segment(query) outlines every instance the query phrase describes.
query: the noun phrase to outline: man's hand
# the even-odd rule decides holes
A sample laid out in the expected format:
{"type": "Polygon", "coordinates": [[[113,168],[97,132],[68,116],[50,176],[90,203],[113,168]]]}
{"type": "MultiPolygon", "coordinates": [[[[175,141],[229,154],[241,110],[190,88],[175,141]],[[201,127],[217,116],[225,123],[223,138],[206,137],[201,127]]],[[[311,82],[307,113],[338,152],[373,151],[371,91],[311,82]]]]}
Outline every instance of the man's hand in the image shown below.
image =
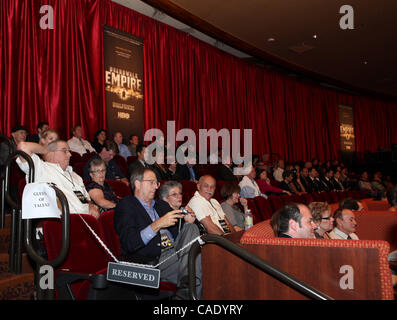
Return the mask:
{"type": "Polygon", "coordinates": [[[185,215],[181,214],[181,210],[173,210],[156,220],[151,224],[153,231],[157,233],[160,229],[163,229],[172,226],[176,224],[178,220],[178,218],[183,218],[184,216],[185,215]]]}

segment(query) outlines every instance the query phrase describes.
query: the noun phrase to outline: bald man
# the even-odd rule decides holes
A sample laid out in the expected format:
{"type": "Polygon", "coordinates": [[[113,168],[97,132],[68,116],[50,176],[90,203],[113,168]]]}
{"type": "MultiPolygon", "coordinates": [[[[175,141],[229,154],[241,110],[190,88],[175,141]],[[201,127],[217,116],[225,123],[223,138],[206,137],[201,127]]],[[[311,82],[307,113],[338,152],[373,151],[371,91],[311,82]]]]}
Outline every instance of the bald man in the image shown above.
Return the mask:
{"type": "Polygon", "coordinates": [[[197,185],[197,190],[192,198],[187,205],[195,212],[197,218],[206,229],[208,233],[213,234],[221,235],[235,231],[233,227],[228,220],[221,206],[217,200],[213,198],[216,186],[216,181],[211,175],[205,175],[200,178],[197,185]]]}
{"type": "Polygon", "coordinates": [[[347,239],[358,240],[359,238],[355,233],[357,225],[354,212],[349,209],[337,209],[334,214],[334,222],[335,228],[329,233],[330,239],[347,239]]]}

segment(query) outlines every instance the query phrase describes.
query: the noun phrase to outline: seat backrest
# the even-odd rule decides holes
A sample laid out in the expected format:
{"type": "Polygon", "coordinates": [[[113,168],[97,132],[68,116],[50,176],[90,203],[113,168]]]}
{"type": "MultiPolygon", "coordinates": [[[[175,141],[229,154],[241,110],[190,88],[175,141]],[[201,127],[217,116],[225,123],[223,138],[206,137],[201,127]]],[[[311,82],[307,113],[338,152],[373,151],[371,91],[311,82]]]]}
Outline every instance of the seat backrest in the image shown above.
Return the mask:
{"type": "Polygon", "coordinates": [[[131,156],[127,157],[127,165],[129,165],[137,160],[137,156],[131,156]]]}
{"type": "Polygon", "coordinates": [[[187,204],[197,190],[197,184],[193,181],[185,180],[181,180],[179,181],[182,185],[182,189],[183,197],[182,202],[185,206],[187,204]]]}
{"type": "Polygon", "coordinates": [[[274,212],[273,213],[272,207],[270,204],[269,200],[261,196],[260,196],[252,198],[254,201],[258,210],[259,214],[260,215],[262,219],[260,220],[266,220],[271,218],[274,212]]]}
{"type": "Polygon", "coordinates": [[[269,202],[272,208],[272,211],[275,212],[279,210],[284,204],[282,200],[279,196],[273,195],[272,195],[268,197],[269,202]]]}
{"type": "Polygon", "coordinates": [[[319,202],[324,202],[325,200],[323,194],[323,193],[314,192],[312,193],[311,194],[311,195],[314,201],[319,202]]]}
{"type": "Polygon", "coordinates": [[[254,200],[255,199],[249,198],[247,200],[248,209],[250,209],[253,217],[253,224],[259,223],[259,222],[263,221],[263,219],[258,209],[254,200]]]}
{"type": "MultiPolygon", "coordinates": [[[[106,267],[108,262],[112,260],[98,241],[81,219],[81,216],[94,231],[100,237],[100,231],[98,221],[93,216],[85,214],[80,215],[76,214],[70,214],[70,246],[68,254],[64,262],[56,269],[67,269],[73,272],[94,273],[106,267]]],[[[58,219],[50,219],[43,222],[43,228],[44,240],[49,260],[53,260],[60,252],[62,240],[62,222],[58,219]]]]}
{"type": "Polygon", "coordinates": [[[131,188],[124,183],[124,182],[116,180],[105,180],[112,188],[115,194],[118,196],[122,198],[132,195],[132,193],[131,188]]]}
{"type": "Polygon", "coordinates": [[[82,156],[79,153],[71,151],[70,165],[73,167],[74,164],[79,162],[83,162],[82,156]]]}
{"type": "Polygon", "coordinates": [[[337,203],[339,202],[338,193],[337,191],[331,191],[333,192],[329,192],[329,204],[333,203],[337,203]]]}
{"type": "Polygon", "coordinates": [[[129,179],[128,169],[128,165],[126,159],[120,155],[118,154],[116,154],[113,158],[113,159],[116,163],[120,169],[127,179],[129,179]]]}
{"type": "Polygon", "coordinates": [[[74,163],[72,167],[73,167],[73,171],[75,171],[79,176],[83,178],[84,176],[84,171],[85,163],[83,162],[76,162],[78,163],[74,163]]]}
{"type": "Polygon", "coordinates": [[[356,232],[360,240],[382,240],[387,241],[390,245],[390,250],[392,251],[397,250],[397,213],[381,211],[372,211],[362,212],[359,211],[355,213],[357,224],[356,232]]]}
{"type": "Polygon", "coordinates": [[[304,199],[304,204],[308,205],[312,202],[314,201],[314,200],[311,194],[309,193],[304,193],[306,194],[302,194],[302,198],[304,199]]]}
{"type": "Polygon", "coordinates": [[[279,196],[280,198],[283,202],[285,204],[289,203],[294,202],[294,198],[293,195],[292,195],[283,194],[279,196]]]}
{"type": "Polygon", "coordinates": [[[94,152],[89,152],[91,153],[86,153],[82,155],[82,161],[84,164],[88,162],[92,157],[96,155],[96,153],[94,152]]]}
{"type": "Polygon", "coordinates": [[[113,254],[117,257],[121,257],[121,250],[120,241],[114,227],[114,209],[109,211],[103,212],[100,216],[98,221],[101,234],[101,236],[106,245],[113,254]]]}

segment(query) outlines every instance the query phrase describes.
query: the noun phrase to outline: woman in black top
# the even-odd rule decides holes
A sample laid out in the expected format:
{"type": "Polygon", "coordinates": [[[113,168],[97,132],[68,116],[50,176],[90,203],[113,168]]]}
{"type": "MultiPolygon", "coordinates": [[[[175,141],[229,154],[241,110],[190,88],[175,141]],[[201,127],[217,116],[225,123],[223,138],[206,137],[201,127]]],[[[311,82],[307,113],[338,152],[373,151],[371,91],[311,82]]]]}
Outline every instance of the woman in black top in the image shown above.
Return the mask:
{"type": "Polygon", "coordinates": [[[101,213],[115,208],[119,200],[110,185],[105,182],[106,170],[105,162],[101,159],[95,159],[90,162],[90,166],[89,170],[92,181],[91,181],[86,185],[86,189],[90,196],[92,201],[98,206],[101,213]]]}

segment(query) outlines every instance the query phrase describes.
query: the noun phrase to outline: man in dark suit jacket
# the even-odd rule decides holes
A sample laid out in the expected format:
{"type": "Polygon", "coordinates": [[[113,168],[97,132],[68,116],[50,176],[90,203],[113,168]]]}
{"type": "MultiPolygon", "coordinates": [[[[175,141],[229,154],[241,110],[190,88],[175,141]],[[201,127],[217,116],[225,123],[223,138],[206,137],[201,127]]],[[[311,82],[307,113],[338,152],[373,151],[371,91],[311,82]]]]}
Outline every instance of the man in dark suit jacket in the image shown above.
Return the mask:
{"type": "Polygon", "coordinates": [[[154,200],[155,194],[159,186],[155,173],[151,169],[145,168],[139,168],[132,173],[131,182],[134,196],[129,196],[122,199],[118,204],[115,210],[114,221],[115,229],[120,239],[121,250],[124,260],[139,263],[155,265],[160,262],[159,268],[161,272],[160,279],[178,284],[178,288],[177,295],[188,298],[187,293],[183,288],[184,283],[187,279],[187,263],[188,248],[177,255],[173,254],[191,240],[189,237],[192,233],[190,228],[197,228],[193,223],[189,223],[188,218],[182,214],[180,210],[173,210],[166,201],[158,200],[154,200]],[[181,217],[185,220],[182,228],[179,233],[178,226],[178,222],[181,217]],[[161,263],[168,258],[167,263],[161,263]]]}
{"type": "Polygon", "coordinates": [[[183,165],[181,164],[177,164],[175,176],[176,181],[177,180],[189,180],[198,181],[200,177],[198,173],[197,166],[193,164],[188,161],[187,163],[183,165]]]}
{"type": "Polygon", "coordinates": [[[311,192],[319,192],[324,191],[324,187],[322,182],[319,179],[317,170],[313,167],[308,169],[309,173],[309,177],[307,180],[310,186],[311,192]]]}
{"type": "Polygon", "coordinates": [[[37,134],[32,134],[27,136],[26,141],[31,142],[40,143],[40,139],[42,135],[45,131],[49,129],[49,123],[47,122],[39,122],[37,126],[37,134]]]}
{"type": "Polygon", "coordinates": [[[311,193],[312,192],[312,188],[310,182],[308,181],[309,177],[308,169],[307,167],[303,167],[301,171],[301,176],[300,180],[305,189],[307,193],[311,193]]]}
{"type": "Polygon", "coordinates": [[[331,169],[327,169],[324,176],[322,180],[322,182],[324,186],[324,191],[325,191],[329,192],[334,190],[335,188],[332,182],[333,175],[333,171],[331,169]]]}
{"type": "Polygon", "coordinates": [[[217,180],[230,181],[238,181],[237,175],[236,177],[233,172],[233,168],[231,164],[219,164],[218,169],[218,173],[217,180]]]}
{"type": "Polygon", "coordinates": [[[340,191],[345,190],[345,188],[339,179],[340,177],[340,172],[338,171],[336,171],[333,178],[331,179],[333,180],[331,180],[334,186],[334,189],[340,191]]]}
{"type": "Polygon", "coordinates": [[[133,172],[134,171],[139,168],[143,168],[145,167],[150,168],[150,165],[145,162],[145,156],[146,146],[141,144],[136,147],[137,160],[129,165],[129,169],[128,170],[130,177],[133,172]]]}

